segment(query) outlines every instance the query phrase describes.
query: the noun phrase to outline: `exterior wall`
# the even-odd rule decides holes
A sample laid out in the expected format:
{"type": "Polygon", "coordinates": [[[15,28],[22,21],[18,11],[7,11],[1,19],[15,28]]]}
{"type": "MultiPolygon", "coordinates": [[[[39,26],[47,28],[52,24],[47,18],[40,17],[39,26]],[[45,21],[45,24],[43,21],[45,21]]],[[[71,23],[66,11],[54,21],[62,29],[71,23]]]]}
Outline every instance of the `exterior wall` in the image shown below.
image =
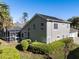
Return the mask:
{"type": "Polygon", "coordinates": [[[27,38],[28,38],[28,31],[29,33],[29,38],[33,40],[33,41],[37,40],[38,41],[46,42],[46,20],[42,20],[44,19],[38,16],[34,17],[33,17],[31,21],[30,20],[29,24],[27,24],[21,32],[22,33],[24,34],[22,38],[22,39],[27,38]],[[35,29],[33,29],[33,24],[35,24],[35,29]],[[44,26],[41,26],[41,23],[44,23],[44,26]],[[43,29],[44,30],[41,29],[42,27],[43,29]]]}
{"type": "Polygon", "coordinates": [[[69,37],[74,37],[72,38],[77,37],[78,37],[78,32],[72,32],[74,33],[70,33],[69,37]]]}
{"type": "Polygon", "coordinates": [[[29,39],[32,39],[33,41],[37,40],[38,41],[47,42],[45,43],[50,43],[56,40],[63,39],[61,38],[69,37],[70,29],[70,24],[66,23],[54,22],[49,22],[39,16],[34,16],[30,22],[21,30],[21,34],[23,34],[21,38],[22,39],[28,38],[28,31],[29,33],[29,39]],[[54,29],[54,23],[58,24],[58,29],[54,29]],[[34,29],[33,30],[33,25],[34,23],[36,28],[34,29]],[[41,26],[41,23],[44,23],[44,26],[41,26]],[[43,29],[44,30],[41,29],[42,27],[43,29]]]}
{"type": "Polygon", "coordinates": [[[65,23],[53,22],[47,22],[47,43],[50,43],[56,40],[63,39],[61,38],[69,37],[70,28],[70,24],[65,23]],[[58,24],[58,29],[54,29],[54,23],[58,24]]]}

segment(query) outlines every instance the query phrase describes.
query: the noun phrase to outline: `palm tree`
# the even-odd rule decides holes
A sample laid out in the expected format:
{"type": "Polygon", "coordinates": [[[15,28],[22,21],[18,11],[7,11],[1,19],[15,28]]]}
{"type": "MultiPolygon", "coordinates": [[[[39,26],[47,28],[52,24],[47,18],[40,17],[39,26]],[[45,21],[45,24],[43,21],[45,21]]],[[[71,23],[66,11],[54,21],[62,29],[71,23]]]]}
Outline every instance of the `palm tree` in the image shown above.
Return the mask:
{"type": "Polygon", "coordinates": [[[6,29],[11,27],[11,17],[10,17],[8,5],[4,4],[5,3],[0,3],[0,19],[1,23],[0,21],[1,27],[0,29],[6,29]]]}

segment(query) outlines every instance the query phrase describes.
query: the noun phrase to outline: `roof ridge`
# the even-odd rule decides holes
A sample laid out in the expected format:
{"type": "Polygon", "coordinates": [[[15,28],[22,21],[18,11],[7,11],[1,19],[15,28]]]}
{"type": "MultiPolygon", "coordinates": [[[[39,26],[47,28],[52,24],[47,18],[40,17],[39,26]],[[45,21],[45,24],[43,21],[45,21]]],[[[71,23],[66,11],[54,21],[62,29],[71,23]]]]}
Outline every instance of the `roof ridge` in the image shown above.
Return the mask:
{"type": "Polygon", "coordinates": [[[46,15],[38,13],[35,15],[37,15],[47,20],[48,21],[51,21],[60,22],[71,23],[67,21],[56,17],[46,15]],[[48,19],[49,19],[50,20],[48,20],[48,19]]]}

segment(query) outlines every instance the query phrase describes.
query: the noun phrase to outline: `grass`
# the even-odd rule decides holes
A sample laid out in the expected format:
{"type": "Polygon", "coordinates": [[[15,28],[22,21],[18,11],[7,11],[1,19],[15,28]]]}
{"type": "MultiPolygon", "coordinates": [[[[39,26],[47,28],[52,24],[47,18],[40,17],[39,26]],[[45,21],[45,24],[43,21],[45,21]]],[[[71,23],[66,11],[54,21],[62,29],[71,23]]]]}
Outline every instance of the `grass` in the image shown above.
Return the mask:
{"type": "Polygon", "coordinates": [[[18,50],[13,47],[12,47],[7,43],[4,41],[0,40],[1,44],[0,45],[0,59],[20,59],[20,55],[18,50]]]}
{"type": "Polygon", "coordinates": [[[34,54],[30,52],[26,52],[28,53],[20,53],[21,55],[21,59],[44,59],[44,56],[39,54],[34,54]]]}
{"type": "MultiPolygon", "coordinates": [[[[64,53],[64,48],[65,42],[64,44],[63,40],[59,40],[54,42],[50,44],[48,44],[52,46],[52,54],[51,54],[53,57],[53,59],[64,59],[64,55],[65,51],[64,53]]],[[[71,51],[77,48],[78,46],[79,48],[79,45],[77,45],[73,43],[72,46],[72,48],[71,46],[69,50],[71,51]]]]}
{"type": "MultiPolygon", "coordinates": [[[[62,40],[59,40],[52,43],[51,44],[48,44],[49,46],[51,46],[52,49],[52,54],[49,55],[52,57],[52,59],[64,59],[64,42],[62,40]]],[[[21,57],[21,59],[47,59],[45,58],[45,55],[41,55],[41,54],[35,54],[31,52],[26,51],[26,52],[21,52],[21,51],[18,52],[20,53],[20,57],[21,57]]],[[[79,47],[79,45],[73,44],[72,47],[70,47],[70,51],[71,51],[77,48],[77,47],[79,47]]],[[[3,42],[3,44],[2,44],[2,48],[3,46],[9,46],[6,42],[3,42]]],[[[37,44],[37,42],[35,42],[31,44],[37,44]]],[[[39,44],[42,44],[39,42],[39,44]]],[[[44,43],[45,44],[45,43],[44,43]]],[[[11,45],[12,45],[12,44],[11,45]]],[[[13,46],[12,47],[13,47],[13,46]]]]}
{"type": "MultiPolygon", "coordinates": [[[[64,48],[65,42],[64,44],[63,40],[60,40],[53,42],[47,45],[51,46],[52,50],[52,52],[53,53],[49,54],[52,58],[53,59],[64,59],[64,48]]],[[[36,54],[30,53],[28,52],[26,53],[22,55],[21,54],[22,59],[46,59],[44,55],[36,54]]],[[[79,48],[79,45],[77,45],[73,43],[72,46],[71,48],[70,46],[70,51],[71,51],[77,48],[78,46],[79,48]]],[[[31,44],[40,44],[41,46],[41,43],[39,42],[34,42],[31,44]]],[[[44,42],[44,44],[45,44],[45,43],[44,42]]]]}
{"type": "Polygon", "coordinates": [[[64,42],[62,40],[58,40],[58,41],[53,42],[48,45],[52,45],[51,46],[53,50],[53,51],[59,48],[60,47],[64,47],[64,42]]]}
{"type": "MultiPolygon", "coordinates": [[[[51,59],[64,59],[64,44],[63,40],[59,40],[54,42],[50,44],[47,45],[51,46],[52,50],[52,54],[49,55],[53,58],[51,59]]],[[[43,55],[30,53],[28,52],[23,55],[21,55],[22,59],[45,59],[45,56],[43,55]]],[[[78,46],[79,48],[79,45],[74,44],[72,45],[74,46],[70,47],[70,51],[71,51],[77,48],[78,46]]],[[[34,42],[31,44],[42,44],[39,42],[34,42]]],[[[44,44],[45,44],[45,43],[44,42],[44,44]]]]}

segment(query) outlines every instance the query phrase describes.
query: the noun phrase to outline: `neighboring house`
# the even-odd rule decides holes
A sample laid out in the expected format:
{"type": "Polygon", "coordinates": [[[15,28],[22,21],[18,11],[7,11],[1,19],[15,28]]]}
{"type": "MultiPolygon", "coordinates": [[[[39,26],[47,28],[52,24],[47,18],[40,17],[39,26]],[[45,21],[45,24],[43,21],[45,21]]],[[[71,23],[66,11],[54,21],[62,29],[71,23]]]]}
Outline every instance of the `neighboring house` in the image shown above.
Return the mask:
{"type": "Polygon", "coordinates": [[[20,35],[21,39],[28,38],[34,41],[37,40],[35,41],[39,41],[49,43],[53,42],[53,41],[68,37],[69,37],[70,33],[70,22],[62,20],[63,19],[58,19],[58,18],[45,15],[40,14],[36,14],[30,21],[26,23],[24,27],[22,28],[20,32],[21,36],[20,35]]]}
{"type": "Polygon", "coordinates": [[[19,38],[18,34],[21,29],[22,28],[14,27],[16,28],[12,28],[8,29],[8,36],[5,38],[10,41],[15,41],[19,39],[19,38]]]}
{"type": "Polygon", "coordinates": [[[24,24],[22,24],[18,22],[13,24],[15,25],[11,28],[7,29],[5,37],[7,37],[4,39],[11,41],[15,41],[19,40],[20,36],[19,38],[19,33],[22,28],[24,24]]]}
{"type": "Polygon", "coordinates": [[[70,28],[70,33],[69,37],[73,37],[74,38],[78,37],[78,30],[73,28],[70,28]]]}

